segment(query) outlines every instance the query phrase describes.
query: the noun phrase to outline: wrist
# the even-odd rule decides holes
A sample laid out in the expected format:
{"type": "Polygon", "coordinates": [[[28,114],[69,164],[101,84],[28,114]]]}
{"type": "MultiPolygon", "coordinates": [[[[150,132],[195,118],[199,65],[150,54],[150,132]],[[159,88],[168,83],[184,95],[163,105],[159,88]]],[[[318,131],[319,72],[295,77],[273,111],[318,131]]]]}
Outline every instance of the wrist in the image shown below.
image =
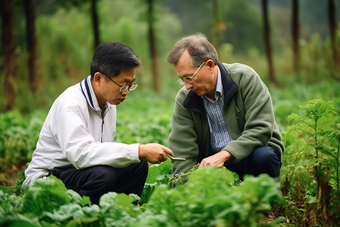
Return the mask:
{"type": "Polygon", "coordinates": [[[230,152],[226,150],[222,150],[221,152],[224,156],[224,162],[234,159],[234,157],[230,152]]]}
{"type": "Polygon", "coordinates": [[[140,144],[139,147],[138,153],[140,154],[138,154],[140,159],[144,158],[144,147],[145,145],[140,144]]]}

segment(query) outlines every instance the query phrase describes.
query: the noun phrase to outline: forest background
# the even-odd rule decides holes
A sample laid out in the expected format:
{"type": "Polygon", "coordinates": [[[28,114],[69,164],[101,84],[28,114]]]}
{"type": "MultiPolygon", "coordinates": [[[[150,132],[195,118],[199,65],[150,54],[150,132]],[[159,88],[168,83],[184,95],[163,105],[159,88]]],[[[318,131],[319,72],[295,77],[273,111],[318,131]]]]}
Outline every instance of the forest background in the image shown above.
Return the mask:
{"type": "MultiPolygon", "coordinates": [[[[14,184],[18,173],[26,168],[26,163],[30,161],[44,120],[53,102],[66,88],[79,82],[88,75],[94,49],[99,43],[118,40],[134,49],[141,59],[143,64],[142,70],[136,74],[137,90],[130,93],[125,101],[117,107],[118,111],[117,133],[114,141],[128,143],[145,143],[156,142],[168,145],[167,138],[171,130],[171,118],[175,97],[181,86],[176,82],[177,76],[172,66],[165,61],[171,48],[181,37],[200,32],[206,35],[216,48],[221,62],[231,63],[238,62],[246,64],[255,69],[269,89],[272,96],[276,119],[283,137],[286,148],[280,180],[283,193],[290,202],[285,212],[286,217],[292,216],[297,224],[302,223],[303,217],[307,215],[304,209],[306,201],[305,195],[315,194],[316,186],[308,169],[314,163],[311,159],[312,148],[307,157],[296,156],[300,137],[293,133],[289,137],[286,130],[289,125],[288,116],[293,113],[304,114],[300,107],[313,99],[322,99],[333,102],[335,112],[340,113],[340,0],[213,0],[209,1],[201,0],[47,0],[1,0],[1,29],[2,43],[0,50],[0,185],[10,186],[14,184]]],[[[339,177],[333,177],[340,172],[337,168],[330,176],[330,183],[335,191],[332,195],[339,196],[339,177]]],[[[337,202],[329,209],[339,212],[340,206],[337,202]]],[[[337,118],[332,122],[333,126],[340,122],[337,118]]],[[[340,162],[338,154],[337,159],[338,168],[340,162]]]]}
{"type": "MultiPolygon", "coordinates": [[[[313,83],[330,79],[339,79],[338,71],[333,67],[330,25],[332,20],[336,32],[340,14],[336,7],[340,1],[300,0],[289,1],[285,0],[268,1],[264,0],[220,0],[206,1],[152,0],[144,1],[130,0],[126,1],[120,0],[111,1],[105,0],[74,0],[70,1],[56,0],[43,1],[39,0],[5,0],[1,2],[12,6],[9,10],[3,5],[2,21],[1,72],[1,94],[5,94],[0,101],[0,110],[4,111],[14,108],[24,113],[43,108],[48,109],[56,97],[69,86],[76,83],[89,74],[89,67],[95,46],[101,42],[118,40],[133,48],[143,61],[143,68],[136,78],[140,90],[153,90],[161,94],[166,92],[167,97],[173,98],[179,87],[175,85],[176,75],[171,65],[166,62],[166,56],[176,41],[184,36],[199,32],[204,33],[218,50],[220,61],[229,63],[238,62],[247,64],[257,71],[266,84],[272,83],[279,87],[286,87],[297,82],[313,83]],[[334,5],[333,10],[328,9],[331,1],[334,5]],[[333,11],[334,15],[329,15],[333,11]]],[[[339,53],[339,42],[337,36],[335,48],[339,53]]]]}

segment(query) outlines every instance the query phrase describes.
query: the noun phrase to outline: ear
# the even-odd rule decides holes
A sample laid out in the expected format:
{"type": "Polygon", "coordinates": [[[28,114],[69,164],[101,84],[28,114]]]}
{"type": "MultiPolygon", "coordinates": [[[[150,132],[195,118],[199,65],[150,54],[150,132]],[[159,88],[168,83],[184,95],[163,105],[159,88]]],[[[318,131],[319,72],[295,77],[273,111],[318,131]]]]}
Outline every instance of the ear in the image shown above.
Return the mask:
{"type": "Polygon", "coordinates": [[[215,64],[213,60],[209,59],[210,60],[207,60],[206,64],[208,65],[210,69],[214,69],[215,68],[215,64]]]}
{"type": "Polygon", "coordinates": [[[213,61],[213,60],[210,59],[206,61],[207,66],[209,67],[211,71],[214,71],[216,65],[215,64],[213,61]]]}
{"type": "Polygon", "coordinates": [[[94,75],[94,76],[93,80],[96,85],[99,86],[100,86],[100,85],[102,81],[102,74],[100,72],[96,72],[94,75]]]}

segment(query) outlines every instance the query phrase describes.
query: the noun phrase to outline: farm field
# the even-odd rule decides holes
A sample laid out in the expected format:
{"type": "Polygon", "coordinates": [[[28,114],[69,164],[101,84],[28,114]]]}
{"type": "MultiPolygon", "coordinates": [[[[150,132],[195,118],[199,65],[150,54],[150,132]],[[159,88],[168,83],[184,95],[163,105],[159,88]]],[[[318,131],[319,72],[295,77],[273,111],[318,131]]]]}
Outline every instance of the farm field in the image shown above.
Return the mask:
{"type": "Polygon", "coordinates": [[[0,49],[0,227],[113,226],[121,227],[146,226],[183,227],[270,226],[340,226],[340,9],[340,0],[291,0],[232,0],[222,1],[186,0],[127,0],[51,0],[1,0],[2,42],[0,49]],[[23,191],[21,185],[24,179],[24,172],[35,148],[45,118],[53,102],[66,88],[79,82],[88,76],[94,50],[100,43],[119,41],[133,49],[142,62],[142,68],[135,73],[136,91],[129,93],[127,99],[117,107],[118,118],[115,141],[123,143],[159,143],[167,146],[175,97],[181,86],[176,82],[178,78],[173,66],[167,62],[167,56],[176,42],[184,36],[199,33],[205,35],[215,48],[220,62],[245,64],[254,69],[271,93],[276,120],[285,146],[280,175],[276,180],[264,175],[256,177],[248,176],[241,182],[235,174],[224,168],[192,168],[188,173],[172,176],[172,163],[168,160],[158,165],[149,164],[149,172],[141,196],[110,193],[103,195],[98,206],[91,204],[88,197],[81,197],[53,176],[38,180],[23,191]],[[171,187],[172,183],[181,184],[183,178],[188,176],[190,181],[175,188],[171,187]]]}
{"type": "MultiPolygon", "coordinates": [[[[1,226],[10,226],[16,222],[25,223],[29,226],[227,226],[255,226],[255,223],[260,223],[264,212],[275,222],[261,226],[301,226],[314,221],[339,223],[340,217],[339,168],[340,126],[338,117],[340,112],[340,82],[332,81],[306,86],[297,84],[287,89],[268,88],[272,95],[276,117],[286,149],[283,159],[280,178],[276,180],[263,176],[256,178],[250,177],[241,184],[231,172],[223,169],[194,170],[191,181],[175,189],[171,189],[169,181],[177,180],[171,174],[171,163],[167,161],[159,165],[151,165],[144,191],[137,205],[133,205],[134,197],[111,193],[106,195],[101,206],[89,205],[89,200],[67,190],[57,179],[41,182],[23,195],[19,183],[23,177],[21,172],[29,161],[39,135],[40,130],[47,111],[36,111],[24,116],[15,110],[0,114],[1,129],[0,148],[1,175],[0,208],[1,226]],[[324,192],[327,187],[329,193],[322,194],[325,203],[319,201],[318,193],[324,192]],[[315,117],[309,113],[318,113],[318,129],[314,127],[315,117]],[[204,199],[202,193],[218,195],[204,199]],[[42,194],[32,198],[37,187],[42,194]],[[215,210],[225,210],[216,214],[215,210]],[[178,217],[178,213],[186,214],[178,217]],[[48,190],[49,187],[58,189],[48,190]],[[328,213],[319,212],[320,209],[328,213]]],[[[167,139],[171,129],[171,118],[174,96],[166,95],[156,95],[152,92],[142,91],[130,94],[124,105],[118,106],[118,116],[116,141],[126,143],[144,143],[155,142],[167,145],[167,139]]]]}

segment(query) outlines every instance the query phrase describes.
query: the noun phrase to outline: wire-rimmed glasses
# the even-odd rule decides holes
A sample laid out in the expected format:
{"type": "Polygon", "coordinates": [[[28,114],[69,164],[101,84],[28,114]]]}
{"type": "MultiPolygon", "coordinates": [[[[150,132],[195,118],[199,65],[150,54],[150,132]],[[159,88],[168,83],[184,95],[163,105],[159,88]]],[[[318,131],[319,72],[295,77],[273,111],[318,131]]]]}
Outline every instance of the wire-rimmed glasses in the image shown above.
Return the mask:
{"type": "Polygon", "coordinates": [[[185,85],[185,81],[187,83],[192,83],[193,81],[194,76],[197,74],[198,71],[202,68],[206,61],[202,62],[202,63],[193,75],[193,76],[189,77],[180,78],[176,81],[180,84],[183,85],[185,85]]]}
{"type": "Polygon", "coordinates": [[[105,74],[102,75],[104,75],[108,78],[114,83],[121,88],[120,89],[119,91],[122,93],[126,91],[128,88],[130,92],[131,91],[132,91],[136,89],[138,85],[137,84],[134,80],[132,85],[120,85],[118,84],[105,74]]]}

